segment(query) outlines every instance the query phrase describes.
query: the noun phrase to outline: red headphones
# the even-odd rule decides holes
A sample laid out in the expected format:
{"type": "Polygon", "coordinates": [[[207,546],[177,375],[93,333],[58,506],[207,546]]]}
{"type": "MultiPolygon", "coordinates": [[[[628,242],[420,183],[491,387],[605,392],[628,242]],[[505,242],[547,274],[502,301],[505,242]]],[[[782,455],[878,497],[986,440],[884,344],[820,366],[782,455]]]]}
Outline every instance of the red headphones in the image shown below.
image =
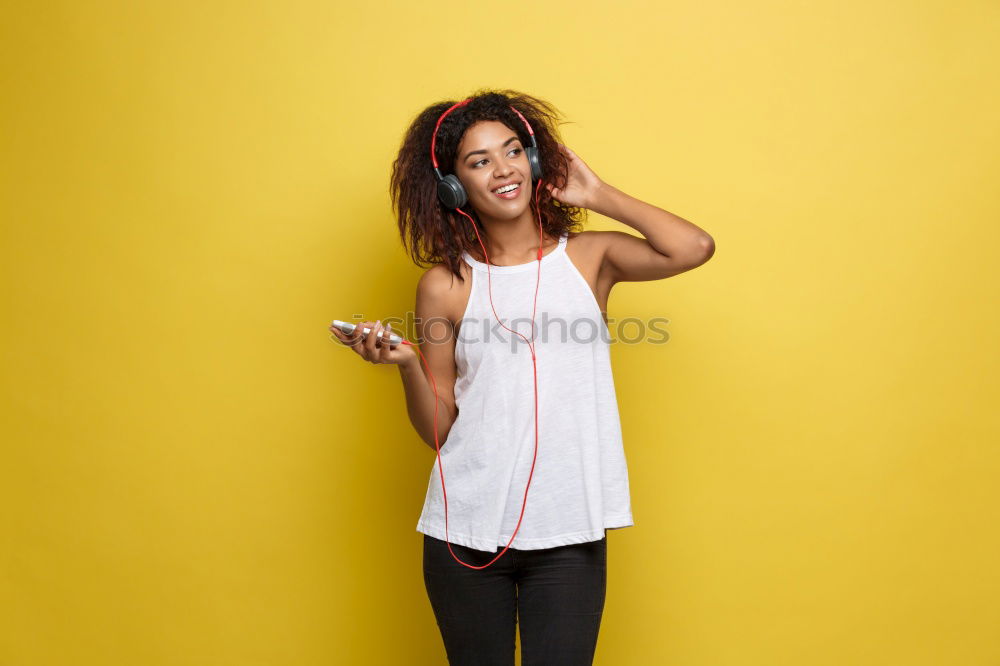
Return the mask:
{"type": "MultiPolygon", "coordinates": [[[[454,104],[441,115],[437,121],[431,143],[431,158],[434,171],[438,181],[437,191],[439,199],[445,206],[456,209],[465,204],[467,200],[467,195],[459,179],[453,174],[442,176],[438,166],[435,150],[436,140],[436,135],[443,120],[455,108],[468,104],[472,98],[454,104]]],[[[532,180],[540,180],[543,174],[539,151],[533,131],[529,123],[517,109],[512,106],[510,108],[514,111],[526,126],[532,146],[525,147],[525,153],[528,158],[532,180]]]]}
{"type": "Polygon", "coordinates": [[[538,271],[532,317],[532,340],[505,326],[497,315],[492,303],[490,263],[487,252],[473,218],[459,208],[467,201],[466,192],[457,177],[453,173],[442,178],[434,151],[438,129],[446,116],[454,109],[470,102],[469,98],[450,107],[438,119],[431,142],[431,160],[438,182],[438,195],[443,204],[466,216],[472,224],[487,263],[489,298],[494,315],[502,327],[525,340],[528,344],[533,365],[535,405],[535,450],[519,520],[509,542],[499,554],[485,565],[475,566],[464,562],[456,556],[448,540],[448,508],[443,469],[441,463],[437,424],[438,405],[436,384],[428,364],[419,347],[404,339],[401,343],[413,346],[418,353],[430,377],[435,396],[434,430],[436,450],[445,508],[445,539],[454,560],[471,569],[484,569],[499,559],[508,549],[519,529],[523,516],[538,449],[538,393],[537,366],[534,345],[535,317],[542,256],[542,225],[538,200],[542,170],[537,144],[531,126],[520,112],[511,105],[512,110],[521,118],[528,130],[532,146],[525,149],[535,186],[535,206],[539,224],[538,271]]]}

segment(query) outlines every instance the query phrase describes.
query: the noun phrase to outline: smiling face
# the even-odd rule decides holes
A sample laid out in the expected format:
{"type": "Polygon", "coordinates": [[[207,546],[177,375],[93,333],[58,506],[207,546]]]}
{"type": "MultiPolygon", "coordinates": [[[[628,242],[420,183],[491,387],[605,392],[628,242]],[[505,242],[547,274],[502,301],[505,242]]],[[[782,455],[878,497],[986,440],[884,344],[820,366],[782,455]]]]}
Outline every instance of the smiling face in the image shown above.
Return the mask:
{"type": "Polygon", "coordinates": [[[518,218],[528,210],[532,189],[529,163],[520,140],[512,129],[498,121],[479,121],[469,127],[464,134],[458,147],[455,173],[467,192],[469,202],[482,218],[505,220],[518,218]]]}

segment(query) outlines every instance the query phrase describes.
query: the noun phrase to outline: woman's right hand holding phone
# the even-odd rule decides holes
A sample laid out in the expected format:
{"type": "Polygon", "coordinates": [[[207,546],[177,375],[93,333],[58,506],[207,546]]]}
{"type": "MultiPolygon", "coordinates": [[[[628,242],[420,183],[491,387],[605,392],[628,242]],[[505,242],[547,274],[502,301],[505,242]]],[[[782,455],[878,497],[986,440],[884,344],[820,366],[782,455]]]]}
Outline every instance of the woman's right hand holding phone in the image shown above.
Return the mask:
{"type": "Polygon", "coordinates": [[[365,360],[373,364],[391,364],[404,365],[419,361],[416,352],[410,344],[398,344],[391,347],[387,339],[392,332],[391,325],[384,327],[379,320],[374,322],[368,321],[357,323],[352,334],[346,334],[337,327],[330,325],[329,329],[341,342],[349,347],[365,360]],[[363,336],[362,332],[365,327],[371,331],[367,337],[363,336]]]}

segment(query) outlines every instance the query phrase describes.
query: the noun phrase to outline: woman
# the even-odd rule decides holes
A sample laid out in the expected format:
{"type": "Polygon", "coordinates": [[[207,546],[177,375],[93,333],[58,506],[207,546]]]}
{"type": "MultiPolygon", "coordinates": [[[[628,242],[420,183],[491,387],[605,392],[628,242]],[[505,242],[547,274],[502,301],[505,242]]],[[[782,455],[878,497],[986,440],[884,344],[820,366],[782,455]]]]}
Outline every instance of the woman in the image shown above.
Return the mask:
{"type": "Polygon", "coordinates": [[[391,191],[403,243],[418,266],[432,264],[417,283],[416,328],[428,374],[411,344],[388,346],[389,326],[367,321],[350,336],[330,327],[336,336],[372,364],[397,364],[403,381],[409,418],[422,439],[439,453],[416,529],[424,534],[423,564],[425,585],[451,664],[514,664],[516,623],[521,622],[522,664],[592,664],[605,599],[607,530],[633,526],[626,466],[608,345],[607,298],[617,282],[663,279],[704,264],[714,252],[713,238],[692,223],[631,197],[601,180],[574,152],[557,141],[558,112],[547,102],[519,92],[483,90],[460,102],[442,102],[426,108],[410,125],[392,170],[391,191]],[[639,230],[645,238],[615,231],[579,231],[587,208],[639,230]],[[366,325],[375,335],[360,337],[366,325]]]}

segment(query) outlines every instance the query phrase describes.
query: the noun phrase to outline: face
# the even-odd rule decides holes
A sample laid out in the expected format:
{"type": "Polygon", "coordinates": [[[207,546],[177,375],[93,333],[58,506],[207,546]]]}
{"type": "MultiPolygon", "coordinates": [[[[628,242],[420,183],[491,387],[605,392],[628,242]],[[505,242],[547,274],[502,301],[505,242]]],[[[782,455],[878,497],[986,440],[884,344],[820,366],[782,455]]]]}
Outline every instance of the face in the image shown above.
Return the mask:
{"type": "Polygon", "coordinates": [[[468,128],[464,134],[458,148],[455,173],[467,192],[469,203],[482,217],[505,220],[517,218],[530,209],[531,188],[530,167],[524,147],[514,131],[499,121],[479,121],[468,128]],[[497,189],[512,183],[518,184],[513,190],[500,194],[495,193],[497,189]]]}

